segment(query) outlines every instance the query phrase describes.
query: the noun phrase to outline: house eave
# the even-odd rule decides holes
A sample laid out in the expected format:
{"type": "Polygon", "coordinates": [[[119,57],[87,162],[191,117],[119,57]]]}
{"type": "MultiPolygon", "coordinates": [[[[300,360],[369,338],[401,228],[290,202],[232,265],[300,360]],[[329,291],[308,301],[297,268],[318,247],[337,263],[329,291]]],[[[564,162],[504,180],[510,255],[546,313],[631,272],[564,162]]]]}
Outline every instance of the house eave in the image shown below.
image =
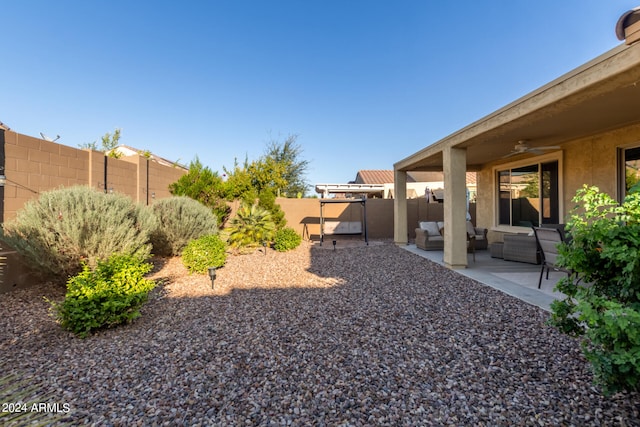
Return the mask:
{"type": "Polygon", "coordinates": [[[393,168],[400,171],[421,170],[442,170],[443,151],[449,147],[467,148],[467,170],[477,170],[488,163],[497,161],[509,153],[518,140],[528,140],[531,146],[561,145],[574,139],[640,122],[640,117],[637,113],[640,109],[640,43],[630,45],[621,45],[611,50],[454,133],[395,163],[393,168]]]}

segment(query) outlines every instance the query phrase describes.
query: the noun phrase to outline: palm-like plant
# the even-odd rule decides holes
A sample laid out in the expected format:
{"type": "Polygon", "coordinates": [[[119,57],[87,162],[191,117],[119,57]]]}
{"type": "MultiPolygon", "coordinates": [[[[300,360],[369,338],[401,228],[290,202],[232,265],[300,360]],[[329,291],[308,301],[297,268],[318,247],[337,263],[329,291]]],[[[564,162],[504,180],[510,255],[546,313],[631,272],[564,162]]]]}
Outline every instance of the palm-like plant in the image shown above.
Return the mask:
{"type": "Polygon", "coordinates": [[[272,219],[271,213],[257,204],[249,205],[243,202],[236,215],[231,221],[231,225],[228,229],[229,235],[228,241],[231,246],[238,247],[248,247],[257,246],[264,242],[270,242],[273,238],[275,231],[275,225],[272,219]]]}

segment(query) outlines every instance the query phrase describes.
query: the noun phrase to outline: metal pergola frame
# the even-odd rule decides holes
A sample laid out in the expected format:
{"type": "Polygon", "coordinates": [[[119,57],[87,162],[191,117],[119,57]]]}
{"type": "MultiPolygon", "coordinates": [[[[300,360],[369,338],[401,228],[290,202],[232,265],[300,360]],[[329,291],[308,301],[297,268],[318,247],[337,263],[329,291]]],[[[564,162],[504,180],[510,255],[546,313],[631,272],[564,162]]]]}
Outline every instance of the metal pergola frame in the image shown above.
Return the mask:
{"type": "Polygon", "coordinates": [[[321,247],[324,240],[324,220],[323,209],[325,204],[333,204],[340,203],[345,204],[360,203],[362,208],[361,211],[363,226],[362,230],[361,235],[364,234],[365,242],[367,246],[368,244],[367,224],[366,217],[366,197],[361,199],[320,199],[320,235],[321,233],[320,243],[321,247]]]}

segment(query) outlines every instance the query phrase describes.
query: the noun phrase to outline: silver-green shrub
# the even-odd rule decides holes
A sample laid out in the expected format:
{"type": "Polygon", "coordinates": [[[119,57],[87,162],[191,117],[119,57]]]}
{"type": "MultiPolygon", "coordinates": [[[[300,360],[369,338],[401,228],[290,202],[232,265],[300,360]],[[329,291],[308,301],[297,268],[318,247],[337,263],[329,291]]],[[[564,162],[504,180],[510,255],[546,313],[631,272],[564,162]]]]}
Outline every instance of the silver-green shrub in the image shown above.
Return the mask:
{"type": "Polygon", "coordinates": [[[189,242],[202,236],[218,234],[217,218],[210,208],[191,198],[184,196],[179,196],[160,200],[152,205],[152,210],[158,220],[158,227],[152,235],[153,253],[157,255],[178,256],[189,242]]]}
{"type": "Polygon", "coordinates": [[[0,239],[16,250],[35,271],[52,280],[65,280],[81,271],[83,261],[93,268],[99,260],[107,259],[114,253],[130,255],[140,259],[148,259],[151,250],[150,233],[157,228],[157,220],[151,212],[121,193],[105,194],[86,186],[76,186],[43,192],[38,199],[28,202],[17,214],[16,219],[4,224],[0,239]]]}

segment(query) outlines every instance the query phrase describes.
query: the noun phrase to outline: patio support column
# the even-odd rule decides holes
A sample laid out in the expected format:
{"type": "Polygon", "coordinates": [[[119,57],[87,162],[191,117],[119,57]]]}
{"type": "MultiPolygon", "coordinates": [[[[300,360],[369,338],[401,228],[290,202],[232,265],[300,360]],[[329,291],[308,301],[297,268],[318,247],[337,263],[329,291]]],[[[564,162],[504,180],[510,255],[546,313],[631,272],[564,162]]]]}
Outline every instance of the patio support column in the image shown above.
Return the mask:
{"type": "Polygon", "coordinates": [[[466,149],[447,147],[443,150],[444,188],[444,264],[452,269],[467,267],[466,207],[466,149]]]}
{"type": "Polygon", "coordinates": [[[394,170],[394,242],[399,245],[408,243],[407,212],[406,185],[407,179],[406,171],[394,170]]]}

